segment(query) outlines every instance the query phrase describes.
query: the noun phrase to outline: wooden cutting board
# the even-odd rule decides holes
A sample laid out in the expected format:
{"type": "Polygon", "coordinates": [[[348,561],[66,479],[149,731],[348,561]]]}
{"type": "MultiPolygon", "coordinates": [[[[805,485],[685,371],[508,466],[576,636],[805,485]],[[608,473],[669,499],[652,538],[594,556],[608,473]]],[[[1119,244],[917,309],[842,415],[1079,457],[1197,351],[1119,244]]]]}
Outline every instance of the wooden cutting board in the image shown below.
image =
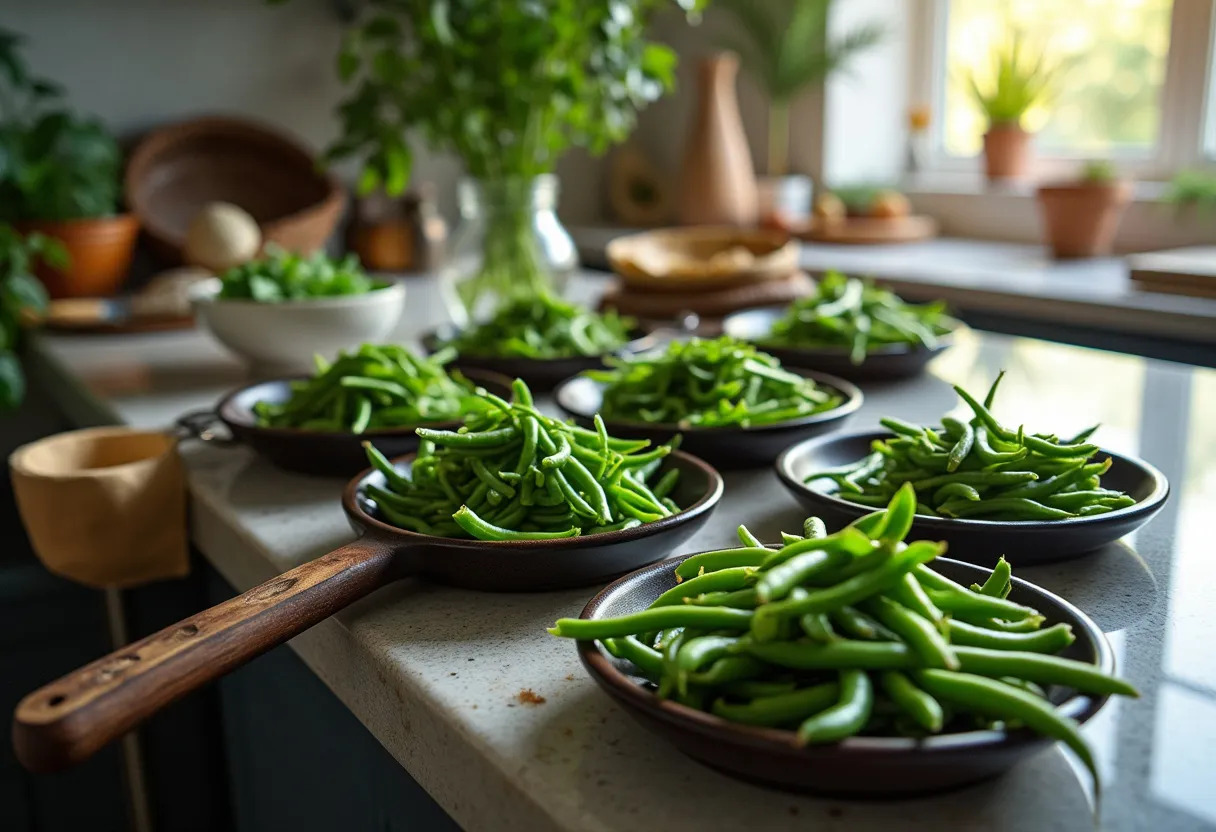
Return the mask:
{"type": "Polygon", "coordinates": [[[1143,291],[1163,292],[1200,297],[1216,297],[1216,246],[1194,246],[1161,251],[1130,255],[1126,258],[1133,286],[1143,291]]]}
{"type": "Polygon", "coordinates": [[[811,242],[846,244],[891,244],[912,242],[930,239],[936,236],[938,228],[936,221],[931,217],[922,214],[887,218],[865,217],[849,217],[840,222],[828,223],[813,221],[807,228],[791,230],[802,239],[811,242]]]}

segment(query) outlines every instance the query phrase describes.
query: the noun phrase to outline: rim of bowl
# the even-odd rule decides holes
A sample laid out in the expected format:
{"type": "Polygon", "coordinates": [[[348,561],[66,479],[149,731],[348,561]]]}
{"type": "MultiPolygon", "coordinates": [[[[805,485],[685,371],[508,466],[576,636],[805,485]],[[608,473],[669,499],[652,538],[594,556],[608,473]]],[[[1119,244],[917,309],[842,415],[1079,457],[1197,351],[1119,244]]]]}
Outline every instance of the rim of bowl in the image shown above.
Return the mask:
{"type": "MultiPolygon", "coordinates": [[[[616,544],[648,537],[684,524],[709,511],[719,503],[724,492],[724,482],[720,473],[700,458],[676,449],[669,456],[702,471],[707,480],[707,489],[692,505],[668,517],[628,529],[558,539],[489,541],[428,535],[399,528],[376,518],[364,509],[359,500],[361,487],[374,470],[370,466],[351,479],[343,489],[342,504],[347,514],[370,531],[393,536],[403,536],[424,541],[438,541],[464,547],[514,549],[559,549],[616,544]]],[[[411,463],[417,456],[416,452],[399,456],[390,460],[395,467],[402,463],[411,463]]]]}
{"type": "MultiPolygon", "coordinates": [[[[636,707],[668,721],[678,722],[681,729],[707,735],[727,736],[747,744],[809,755],[882,754],[1004,747],[1049,739],[1025,729],[1014,730],[990,729],[935,735],[924,738],[887,737],[853,737],[832,745],[797,746],[795,732],[785,729],[741,725],[670,700],[662,700],[616,666],[615,660],[602,649],[596,640],[576,641],[579,654],[591,675],[607,683],[636,707]]],[[[1015,584],[1049,599],[1067,610],[1077,620],[1094,646],[1097,660],[1093,665],[1105,673],[1115,672],[1114,650],[1097,624],[1079,608],[1054,593],[1014,575],[1015,584]]],[[[579,619],[594,620],[596,611],[622,584],[661,569],[670,569],[697,552],[646,566],[614,581],[592,598],[580,613],[579,619]]],[[[1109,695],[1092,695],[1076,692],[1056,707],[1056,711],[1083,724],[1097,714],[1109,699],[1109,695]]],[[[938,560],[986,571],[981,567],[948,558],[938,560]]]]}
{"type": "MultiPolygon", "coordinates": [[[[464,424],[460,418],[380,428],[356,434],[348,431],[324,431],[274,426],[263,426],[244,418],[229,418],[228,412],[236,410],[236,398],[253,389],[264,385],[312,379],[316,377],[301,374],[260,380],[240,387],[224,395],[215,406],[214,414],[231,429],[233,425],[242,430],[270,436],[302,438],[311,437],[326,439],[399,436],[411,434],[418,428],[440,429],[464,424]]],[[[490,381],[500,389],[495,393],[510,392],[511,380],[505,375],[478,368],[470,368],[459,372],[480,387],[490,381]]]]}
{"type": "MultiPolygon", "coordinates": [[[[755,434],[781,431],[793,428],[804,427],[845,418],[856,412],[864,403],[864,394],[859,386],[833,375],[804,368],[783,366],[784,370],[797,373],[816,382],[833,389],[844,396],[845,400],[835,408],[781,422],[749,426],[682,427],[675,423],[638,421],[615,418],[604,418],[605,425],[618,425],[632,429],[647,429],[705,436],[745,433],[755,434]]],[[[581,373],[560,382],[553,392],[554,399],[562,411],[575,418],[589,419],[593,417],[567,407],[561,398],[568,386],[585,378],[581,373]]],[[[602,383],[586,379],[590,383],[599,385],[602,389],[602,383]]]]}
{"type": "MultiPolygon", "coordinates": [[[[914,522],[923,528],[961,528],[984,529],[1016,528],[1021,529],[1047,529],[1105,524],[1119,518],[1157,510],[1169,495],[1169,482],[1160,470],[1144,460],[1100,447],[1096,456],[1105,455],[1140,469],[1153,483],[1153,490],[1143,499],[1132,505],[1101,514],[1052,520],[994,520],[936,517],[916,513],[914,522]]],[[[840,442],[891,438],[895,435],[885,431],[859,431],[811,438],[787,448],[778,457],[775,464],[778,477],[787,488],[800,490],[832,504],[842,510],[854,511],[860,516],[880,509],[849,502],[829,493],[811,487],[795,476],[790,469],[791,457],[813,445],[840,442]]]]}

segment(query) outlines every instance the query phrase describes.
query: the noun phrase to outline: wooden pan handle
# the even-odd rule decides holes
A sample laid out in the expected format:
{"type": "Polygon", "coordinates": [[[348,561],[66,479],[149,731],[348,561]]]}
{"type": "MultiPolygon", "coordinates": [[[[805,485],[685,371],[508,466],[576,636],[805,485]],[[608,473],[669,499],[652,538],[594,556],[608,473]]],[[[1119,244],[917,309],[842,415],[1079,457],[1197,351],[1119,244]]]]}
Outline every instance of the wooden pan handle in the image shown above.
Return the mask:
{"type": "Polygon", "coordinates": [[[71,673],[25,697],[15,709],[12,738],[17,757],[26,768],[38,772],[56,771],[82,761],[168,704],[302,632],[399,576],[393,545],[366,537],[304,564],[215,607],[188,618],[71,673]]]}

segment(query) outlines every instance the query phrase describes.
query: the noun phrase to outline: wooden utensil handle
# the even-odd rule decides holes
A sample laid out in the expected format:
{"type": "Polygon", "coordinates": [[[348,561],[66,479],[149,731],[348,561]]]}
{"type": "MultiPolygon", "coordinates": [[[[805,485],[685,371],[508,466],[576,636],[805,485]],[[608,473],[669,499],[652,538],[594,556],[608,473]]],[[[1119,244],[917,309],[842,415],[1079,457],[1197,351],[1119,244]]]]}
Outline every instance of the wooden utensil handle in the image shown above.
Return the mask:
{"type": "Polygon", "coordinates": [[[291,638],[399,576],[393,546],[366,537],[302,565],[217,606],[190,617],[73,672],[25,697],[15,709],[12,738],[18,759],[31,771],[53,771],[79,763],[166,705],[291,638]]]}

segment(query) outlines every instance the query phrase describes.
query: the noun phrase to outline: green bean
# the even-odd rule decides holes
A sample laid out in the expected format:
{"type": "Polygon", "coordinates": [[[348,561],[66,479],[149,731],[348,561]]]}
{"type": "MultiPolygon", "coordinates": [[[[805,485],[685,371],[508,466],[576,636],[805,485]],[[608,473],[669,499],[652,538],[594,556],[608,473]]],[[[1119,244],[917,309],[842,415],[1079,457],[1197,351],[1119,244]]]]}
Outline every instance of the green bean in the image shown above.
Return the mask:
{"type": "Polygon", "coordinates": [[[837,637],[831,625],[828,615],[824,613],[813,613],[801,616],[800,623],[803,630],[810,639],[817,642],[825,643],[833,640],[837,637]]]}
{"type": "Polygon", "coordinates": [[[738,637],[716,636],[701,636],[683,641],[677,653],[675,663],[677,675],[677,690],[683,693],[687,693],[689,676],[704,666],[726,656],[728,652],[738,641],[738,637]]]}
{"type": "Polygon", "coordinates": [[[754,548],[763,548],[763,544],[749,531],[745,525],[739,525],[737,529],[737,536],[744,547],[754,548]]]}
{"type": "Polygon", "coordinates": [[[987,616],[1016,621],[1038,614],[1034,609],[1003,599],[971,592],[965,589],[944,591],[931,588],[926,590],[929,597],[935,605],[945,612],[954,615],[970,615],[987,616]]]}
{"type": "Polygon", "coordinates": [[[661,673],[662,657],[660,653],[652,648],[645,645],[634,636],[630,635],[625,637],[606,639],[602,643],[611,655],[631,662],[645,676],[653,681],[658,679],[661,673]]]}
{"type": "Polygon", "coordinates": [[[942,611],[935,605],[916,578],[912,572],[903,576],[901,580],[887,591],[887,595],[899,603],[915,612],[922,617],[935,625],[940,625],[944,618],[942,611]]]}
{"type": "Polygon", "coordinates": [[[685,598],[693,597],[702,593],[743,589],[754,583],[756,578],[756,569],[745,566],[724,568],[685,580],[663,593],[651,604],[651,608],[683,603],[685,598]]]}
{"type": "Polygon", "coordinates": [[[769,567],[760,578],[756,586],[758,598],[764,603],[786,597],[794,587],[805,582],[816,574],[820,574],[835,564],[840,563],[841,553],[836,553],[823,549],[817,549],[800,554],[782,563],[769,567]]]}
{"type": "Polygon", "coordinates": [[[1002,555],[982,586],[978,589],[979,593],[987,596],[1004,598],[1008,593],[1011,582],[1012,568],[1002,555]]]}
{"type": "Polygon", "coordinates": [[[979,647],[959,646],[954,649],[965,672],[994,677],[1011,676],[1043,684],[1055,684],[1070,687],[1085,693],[1111,695],[1115,694],[1138,697],[1136,689],[1127,682],[1105,674],[1092,665],[1059,657],[1023,651],[997,650],[979,647]]]}
{"type": "Polygon", "coordinates": [[[438,445],[451,448],[474,447],[492,447],[504,445],[518,435],[518,428],[512,425],[501,429],[478,432],[467,432],[439,430],[420,428],[415,431],[420,438],[427,439],[438,445]]]}
{"type": "Polygon", "coordinates": [[[577,536],[581,530],[575,526],[562,531],[552,532],[523,532],[503,528],[487,523],[467,506],[463,506],[452,515],[456,523],[473,537],[483,540],[540,540],[564,538],[577,536]]]}
{"type": "Polygon", "coordinates": [[[863,608],[900,637],[917,655],[922,666],[955,669],[959,668],[959,662],[948,642],[929,619],[924,618],[889,598],[878,596],[864,602],[863,608]]]}
{"type": "Polygon", "coordinates": [[[838,702],[840,697],[840,685],[832,682],[792,691],[755,697],[748,702],[740,704],[730,703],[721,698],[715,700],[711,708],[713,714],[729,721],[742,724],[772,727],[777,727],[798,723],[838,702]]]}
{"type": "Polygon", "coordinates": [[[766,548],[749,547],[712,551],[690,556],[677,565],[674,571],[678,581],[693,578],[702,573],[709,573],[732,567],[759,567],[773,551],[766,548]]]}
{"type": "Polygon", "coordinates": [[[749,700],[794,692],[797,688],[799,683],[789,680],[740,680],[722,685],[722,692],[732,698],[749,700]]]}
{"type": "Polygon", "coordinates": [[[655,629],[674,627],[701,627],[711,629],[745,630],[750,624],[753,612],[720,607],[700,607],[688,605],[656,607],[618,618],[589,620],[564,618],[559,620],[548,630],[551,634],[583,640],[590,640],[624,636],[655,629]]]}
{"type": "Polygon", "coordinates": [[[887,669],[907,669],[917,666],[916,656],[905,643],[892,641],[860,641],[840,639],[823,644],[807,642],[774,641],[764,642],[749,641],[742,644],[741,648],[746,654],[769,664],[797,670],[827,670],[857,668],[874,670],[887,669]]]}
{"type": "Polygon", "coordinates": [[[836,704],[806,719],[797,729],[797,739],[800,744],[835,742],[859,733],[869,719],[873,707],[874,697],[872,685],[867,674],[860,670],[841,670],[840,675],[840,685],[839,698],[836,704]]]}
{"type": "Polygon", "coordinates": [[[907,676],[897,671],[883,671],[879,678],[883,690],[895,705],[921,727],[932,733],[940,732],[944,724],[944,713],[940,703],[929,694],[915,686],[907,676]]]}
{"type": "Polygon", "coordinates": [[[1077,515],[1070,512],[1052,508],[1036,501],[1021,497],[992,497],[977,501],[963,500],[952,500],[938,507],[938,511],[945,515],[960,518],[988,515],[1007,515],[1014,520],[1047,520],[1066,519],[1077,515]]]}
{"type": "Polygon", "coordinates": [[[835,628],[851,638],[868,640],[899,641],[899,637],[879,622],[851,606],[845,606],[828,613],[829,619],[835,628]]]}
{"type": "Polygon", "coordinates": [[[804,521],[803,528],[803,537],[806,539],[819,539],[827,537],[827,531],[823,519],[813,516],[808,518],[804,521]]]}
{"type": "Polygon", "coordinates": [[[713,687],[751,678],[761,671],[763,667],[762,663],[749,656],[727,656],[714,662],[708,670],[691,675],[689,679],[690,684],[713,687]]]}
{"type": "Polygon", "coordinates": [[[1014,650],[1044,653],[1055,653],[1069,646],[1075,639],[1070,626],[1062,623],[1026,634],[1009,633],[977,626],[957,619],[953,619],[948,622],[950,640],[953,644],[994,649],[1014,650]]]}
{"type": "Polygon", "coordinates": [[[1031,693],[996,680],[970,674],[938,670],[923,670],[914,673],[914,678],[923,689],[948,703],[1002,719],[1014,719],[1038,732],[1062,741],[1081,759],[1093,777],[1096,792],[1098,788],[1098,775],[1095,761],[1075,721],[1058,713],[1052,705],[1031,693]]]}
{"type": "Polygon", "coordinates": [[[949,422],[959,426],[962,432],[960,437],[950,450],[947,465],[947,472],[955,471],[971,451],[975,440],[975,430],[972,425],[954,420],[946,416],[943,420],[943,426],[949,422]]]}
{"type": "Polygon", "coordinates": [[[956,499],[962,499],[976,501],[981,499],[979,492],[971,485],[959,482],[952,482],[942,486],[934,492],[932,503],[938,505],[956,499]]]}

